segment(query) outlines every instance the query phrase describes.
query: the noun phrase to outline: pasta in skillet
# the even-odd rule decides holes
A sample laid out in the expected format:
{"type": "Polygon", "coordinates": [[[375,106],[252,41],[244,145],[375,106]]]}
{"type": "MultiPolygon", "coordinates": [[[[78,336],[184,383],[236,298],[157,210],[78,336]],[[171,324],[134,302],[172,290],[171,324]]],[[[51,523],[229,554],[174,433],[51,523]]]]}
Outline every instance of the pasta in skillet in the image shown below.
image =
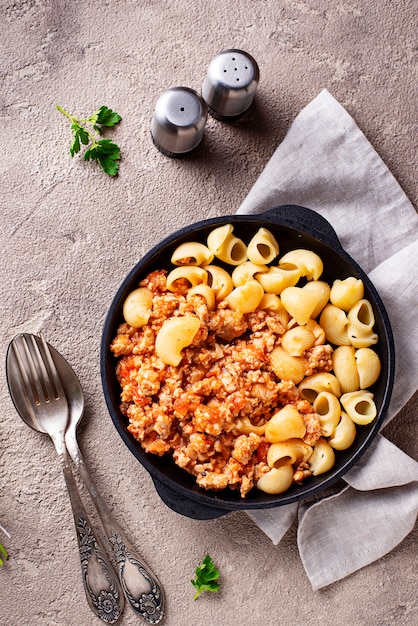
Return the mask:
{"type": "Polygon", "coordinates": [[[257,231],[247,244],[234,234],[233,224],[226,224],[211,231],[205,242],[185,242],[174,250],[171,257],[172,267],[158,268],[144,277],[123,303],[124,320],[112,342],[111,349],[118,361],[116,371],[121,388],[121,410],[129,422],[129,430],[148,454],[170,454],[177,465],[193,475],[201,489],[237,489],[243,498],[254,488],[273,494],[283,493],[293,485],[330,471],[339,452],[348,448],[355,442],[357,429],[371,423],[377,414],[372,387],[380,375],[381,363],[373,347],[378,340],[372,304],[364,297],[364,284],[355,277],[340,278],[329,285],[322,277],[324,268],[322,260],[313,250],[291,250],[280,256],[280,245],[271,232],[263,228],[257,231]]]}

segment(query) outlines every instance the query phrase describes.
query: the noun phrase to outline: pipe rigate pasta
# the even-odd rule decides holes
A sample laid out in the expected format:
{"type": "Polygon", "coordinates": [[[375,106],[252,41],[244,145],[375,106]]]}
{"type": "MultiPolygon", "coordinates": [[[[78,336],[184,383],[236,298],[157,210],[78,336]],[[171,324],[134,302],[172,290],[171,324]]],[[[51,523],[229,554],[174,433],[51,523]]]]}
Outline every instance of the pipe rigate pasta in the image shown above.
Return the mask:
{"type": "Polygon", "coordinates": [[[306,463],[309,459],[313,451],[312,447],[304,443],[301,439],[293,438],[282,442],[272,443],[267,454],[267,462],[270,468],[278,468],[284,465],[300,463],[302,462],[306,463]]]}
{"type": "Polygon", "coordinates": [[[179,266],[170,272],[167,277],[166,282],[168,290],[181,293],[186,294],[190,288],[202,283],[206,284],[208,279],[206,270],[196,266],[179,266]]]}
{"type": "Polygon", "coordinates": [[[278,378],[282,380],[292,381],[296,384],[300,383],[304,378],[307,365],[305,357],[292,357],[283,347],[279,345],[274,348],[270,353],[269,360],[271,368],[278,378]]]}
{"type": "Polygon", "coordinates": [[[325,391],[332,393],[337,397],[340,397],[341,393],[340,384],[336,376],[328,372],[320,372],[307,377],[299,384],[298,388],[300,393],[303,398],[313,403],[320,392],[325,391]]]}
{"type": "Polygon", "coordinates": [[[247,313],[254,312],[258,307],[263,297],[264,292],[260,284],[254,280],[248,280],[245,284],[235,288],[225,299],[225,300],[232,309],[241,313],[247,313]]]}
{"type": "Polygon", "coordinates": [[[354,392],[346,393],[341,396],[340,401],[347,414],[355,424],[362,425],[366,425],[370,423],[375,419],[377,412],[376,406],[373,399],[373,393],[365,390],[360,390],[354,392]]]}
{"type": "Polygon", "coordinates": [[[357,364],[355,357],[355,350],[353,346],[340,346],[335,349],[332,355],[333,367],[333,371],[339,382],[342,393],[357,391],[360,387],[360,383],[357,364]]]}
{"type": "Polygon", "coordinates": [[[304,291],[308,291],[313,293],[317,295],[317,303],[315,307],[310,316],[312,318],[317,318],[318,316],[329,301],[330,291],[330,286],[324,281],[312,280],[314,281],[310,281],[303,287],[304,291]]]}
{"type": "Polygon", "coordinates": [[[117,371],[122,387],[122,405],[129,422],[128,430],[140,441],[146,452],[162,455],[171,451],[176,464],[195,475],[198,486],[207,489],[239,488],[242,498],[253,487],[272,494],[281,493],[310,476],[327,472],[335,463],[335,451],[348,449],[355,440],[357,427],[368,424],[376,418],[377,411],[370,388],[380,376],[381,361],[371,346],[378,341],[372,304],[364,297],[364,284],[353,276],[330,284],[321,279],[323,262],[315,252],[301,249],[290,251],[276,261],[280,246],[268,229],[258,230],[248,244],[234,235],[232,224],[226,224],[209,232],[206,244],[190,241],[177,247],[171,257],[173,267],[151,272],[125,300],[123,312],[126,323],[121,325],[110,349],[120,358],[117,371]],[[211,262],[216,255],[220,264],[211,262]]]}
{"type": "Polygon", "coordinates": [[[297,249],[290,251],[280,258],[279,265],[281,265],[289,263],[299,268],[302,276],[307,278],[307,280],[318,280],[323,271],[323,263],[321,257],[312,251],[303,249],[297,249]]]}
{"type": "Polygon", "coordinates": [[[372,386],[377,380],[380,374],[381,368],[380,359],[374,350],[368,347],[356,349],[355,356],[359,377],[360,389],[366,389],[372,386]]]}
{"type": "Polygon", "coordinates": [[[134,328],[139,328],[146,325],[151,315],[153,296],[151,291],[145,287],[139,287],[131,292],[124,301],[123,308],[123,316],[126,322],[134,328]]]}
{"type": "Polygon", "coordinates": [[[207,281],[209,285],[213,290],[217,301],[222,301],[233,290],[234,286],[230,274],[223,268],[219,266],[210,264],[205,266],[204,268],[208,275],[207,281]]]}
{"type": "Polygon", "coordinates": [[[285,465],[277,469],[276,468],[272,468],[257,481],[257,488],[262,491],[269,494],[279,494],[287,491],[293,482],[293,476],[294,472],[292,466],[290,465],[285,465]]]}
{"type": "Polygon", "coordinates": [[[341,414],[341,408],[339,400],[334,394],[325,391],[321,391],[314,400],[313,406],[319,417],[319,419],[323,436],[327,437],[331,437],[335,431],[340,420],[341,414]]]}
{"type": "Polygon", "coordinates": [[[337,450],[346,450],[353,444],[356,436],[356,426],[350,417],[343,411],[341,411],[340,420],[335,429],[328,442],[331,447],[337,450]]]}
{"type": "Polygon", "coordinates": [[[273,415],[266,425],[265,434],[267,440],[271,443],[283,442],[287,439],[296,438],[302,439],[306,432],[306,428],[305,423],[301,415],[295,407],[291,405],[286,405],[285,407],[273,415]]]}
{"type": "Polygon", "coordinates": [[[255,278],[259,281],[266,293],[279,295],[285,288],[296,285],[300,278],[300,270],[294,265],[287,264],[280,267],[276,266],[271,266],[267,272],[256,274],[255,278]]]}
{"type": "Polygon", "coordinates": [[[271,232],[264,228],[260,228],[250,241],[247,248],[247,255],[250,261],[259,264],[267,264],[272,262],[279,254],[279,245],[271,232]]]}
{"type": "Polygon", "coordinates": [[[226,263],[233,265],[239,265],[247,260],[247,247],[243,241],[233,235],[233,227],[231,224],[227,224],[211,231],[207,239],[207,243],[208,247],[215,256],[226,263]]]}
{"type": "Polygon", "coordinates": [[[156,353],[163,362],[168,365],[178,366],[182,358],[182,350],[191,344],[193,340],[200,328],[200,320],[196,317],[186,316],[180,317],[173,317],[167,320],[162,326],[156,337],[155,344],[156,353]]]}
{"type": "Polygon", "coordinates": [[[312,454],[309,459],[310,470],[314,476],[322,474],[332,468],[335,462],[335,454],[333,449],[325,439],[320,438],[314,447],[312,454]]]}
{"type": "Polygon", "coordinates": [[[283,336],[281,344],[284,349],[292,356],[298,357],[303,356],[305,352],[315,344],[315,337],[312,331],[305,325],[301,326],[296,326],[287,331],[283,336]]]}
{"type": "Polygon", "coordinates": [[[349,277],[343,280],[337,279],[333,282],[330,293],[330,302],[337,307],[347,312],[360,300],[364,297],[364,285],[361,279],[357,279],[354,277],[349,277]]]}
{"type": "Polygon", "coordinates": [[[350,310],[347,315],[348,325],[348,333],[349,339],[352,345],[357,348],[361,348],[368,347],[377,343],[378,337],[373,331],[375,320],[373,310],[370,302],[366,299],[362,299],[355,304],[350,310]]]}
{"type": "Polygon", "coordinates": [[[171,262],[175,265],[179,266],[182,265],[193,265],[200,266],[210,264],[215,256],[208,247],[198,242],[185,242],[176,248],[171,258],[171,262]]]}
{"type": "Polygon", "coordinates": [[[208,284],[200,283],[189,289],[186,296],[187,301],[190,302],[193,296],[200,295],[205,299],[206,304],[209,311],[213,311],[216,306],[216,302],[215,293],[213,289],[208,284]]]}
{"type": "Polygon", "coordinates": [[[268,267],[265,265],[255,263],[251,261],[247,261],[237,266],[236,266],[231,275],[232,281],[235,287],[241,286],[250,280],[254,280],[254,275],[258,273],[263,273],[268,271],[268,267]]]}
{"type": "Polygon", "coordinates": [[[326,339],[331,343],[338,346],[343,345],[350,345],[350,340],[348,332],[348,320],[345,312],[341,309],[331,304],[327,304],[324,308],[320,316],[319,322],[325,333],[326,339]]]}
{"type": "Polygon", "coordinates": [[[299,325],[305,325],[311,317],[314,310],[318,303],[318,294],[307,291],[300,287],[292,286],[294,287],[287,287],[281,294],[281,300],[283,305],[291,316],[294,318],[299,325]]]}

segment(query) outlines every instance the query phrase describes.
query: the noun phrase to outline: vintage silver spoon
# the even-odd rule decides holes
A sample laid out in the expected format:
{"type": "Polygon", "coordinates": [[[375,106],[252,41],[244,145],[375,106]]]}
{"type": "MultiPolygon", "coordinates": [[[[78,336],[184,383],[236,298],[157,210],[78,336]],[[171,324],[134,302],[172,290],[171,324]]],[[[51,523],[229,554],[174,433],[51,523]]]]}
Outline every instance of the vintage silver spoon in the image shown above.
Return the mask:
{"type": "Polygon", "coordinates": [[[121,527],[112,515],[109,509],[92,480],[78,445],[76,433],[77,427],[82,418],[84,411],[84,397],[82,388],[78,378],[70,365],[57,350],[49,346],[52,356],[57,368],[70,408],[65,438],[66,447],[77,468],[90,495],[104,527],[109,540],[113,548],[123,592],[131,607],[147,621],[152,624],[160,624],[164,614],[164,594],[161,584],[145,562],[141,559],[125,536],[121,527]]]}
{"type": "Polygon", "coordinates": [[[88,603],[95,615],[107,623],[114,624],[122,613],[124,601],[118,578],[89,519],[79,494],[71,468],[71,462],[65,444],[65,431],[69,416],[69,407],[53,361],[44,340],[29,334],[23,334],[14,338],[8,348],[6,360],[6,372],[10,393],[18,413],[28,426],[51,437],[59,457],[72,507],[77,534],[84,587],[88,603]]]}

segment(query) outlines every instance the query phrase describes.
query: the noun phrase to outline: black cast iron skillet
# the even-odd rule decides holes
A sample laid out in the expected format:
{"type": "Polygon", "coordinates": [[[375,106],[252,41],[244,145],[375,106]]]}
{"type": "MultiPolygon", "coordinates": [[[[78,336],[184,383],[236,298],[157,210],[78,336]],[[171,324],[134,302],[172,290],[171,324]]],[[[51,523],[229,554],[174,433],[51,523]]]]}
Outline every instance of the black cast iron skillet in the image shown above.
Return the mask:
{"type": "Polygon", "coordinates": [[[105,321],[101,346],[101,372],[103,389],[110,415],[118,432],[132,453],[150,473],[158,493],[167,505],[180,514],[197,519],[214,519],[235,510],[271,508],[292,503],[311,496],[335,483],[359,460],[380,429],[389,403],[393,386],[395,358],[393,337],[388,317],[378,293],[362,269],[343,249],[334,230],[324,218],[312,210],[294,205],[287,205],[274,208],[258,216],[246,216],[236,215],[211,219],[193,224],[176,232],[157,245],[139,261],[126,277],[113,299],[105,321]],[[254,489],[243,500],[238,492],[227,489],[222,491],[207,491],[198,487],[193,477],[179,467],[168,457],[159,457],[145,453],[127,429],[127,420],[119,411],[120,391],[115,374],[116,361],[110,351],[109,346],[122,320],[122,307],[125,298],[151,270],[165,268],[169,269],[171,254],[178,245],[186,241],[201,241],[205,244],[209,231],[225,223],[233,223],[235,234],[247,243],[261,226],[270,229],[280,244],[280,257],[290,249],[305,248],[316,252],[323,259],[324,271],[320,279],[331,283],[337,278],[343,279],[349,276],[361,278],[365,286],[365,297],[371,301],[376,319],[375,330],[379,337],[379,343],[374,347],[380,357],[382,368],[380,378],[371,389],[378,409],[377,419],[370,425],[357,428],[357,435],[354,443],[348,450],[337,452],[335,465],[330,471],[322,475],[308,478],[302,485],[294,485],[287,492],[277,495],[270,495],[254,489]]]}

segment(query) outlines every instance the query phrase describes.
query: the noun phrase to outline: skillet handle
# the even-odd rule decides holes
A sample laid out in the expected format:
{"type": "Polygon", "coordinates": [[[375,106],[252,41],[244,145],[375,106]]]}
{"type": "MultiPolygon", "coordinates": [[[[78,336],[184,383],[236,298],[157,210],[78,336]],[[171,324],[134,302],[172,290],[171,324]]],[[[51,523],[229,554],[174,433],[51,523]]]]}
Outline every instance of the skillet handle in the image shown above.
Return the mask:
{"type": "Polygon", "coordinates": [[[159,481],[153,477],[152,478],[156,489],[160,497],[168,507],[177,513],[190,518],[200,520],[209,520],[218,518],[232,512],[225,509],[220,509],[199,503],[195,502],[191,499],[185,497],[178,492],[164,485],[159,481]]]}
{"type": "Polygon", "coordinates": [[[266,218],[294,228],[298,228],[310,233],[315,237],[334,248],[342,251],[342,246],[334,229],[328,221],[318,213],[312,210],[302,206],[289,204],[272,208],[261,214],[266,218]]]}

